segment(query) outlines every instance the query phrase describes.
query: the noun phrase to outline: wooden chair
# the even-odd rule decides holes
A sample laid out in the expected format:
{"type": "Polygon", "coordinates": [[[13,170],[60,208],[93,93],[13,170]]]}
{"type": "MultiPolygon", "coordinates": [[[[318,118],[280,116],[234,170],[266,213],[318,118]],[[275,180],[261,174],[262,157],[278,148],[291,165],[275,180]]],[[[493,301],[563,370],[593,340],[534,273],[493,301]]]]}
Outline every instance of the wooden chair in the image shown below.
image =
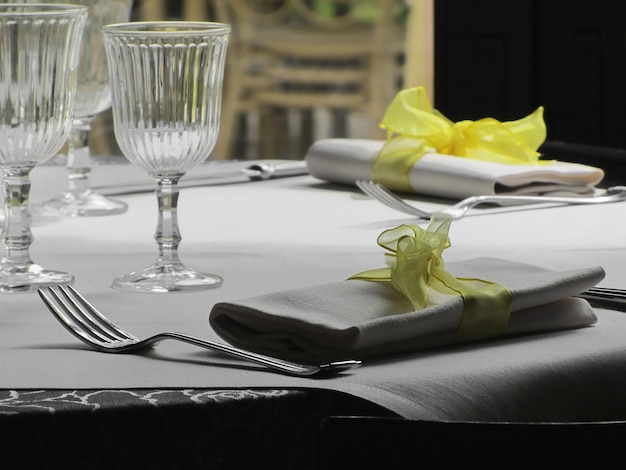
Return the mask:
{"type": "Polygon", "coordinates": [[[177,7],[174,12],[174,18],[185,20],[205,21],[210,19],[211,6],[212,0],[206,0],[136,0],[138,3],[138,19],[145,21],[155,21],[173,19],[168,17],[169,4],[173,4],[177,7]]]}
{"type": "MultiPolygon", "coordinates": [[[[173,4],[175,9],[174,17],[186,20],[215,20],[233,24],[233,32],[229,48],[220,137],[211,158],[230,158],[244,156],[246,151],[235,152],[235,143],[240,129],[250,116],[261,116],[263,142],[261,155],[276,156],[276,142],[285,138],[285,113],[285,109],[298,109],[304,122],[300,124],[303,149],[312,138],[311,113],[313,109],[325,108],[334,110],[339,119],[347,112],[363,113],[369,119],[371,136],[382,136],[377,125],[401,75],[404,86],[424,85],[434,104],[434,0],[380,0],[380,23],[361,22],[360,29],[378,29],[379,39],[390,33],[393,37],[392,46],[388,42],[386,54],[381,57],[373,42],[363,41],[354,48],[354,41],[331,40],[344,30],[352,30],[355,23],[346,12],[353,2],[349,0],[307,0],[338,7],[345,12],[337,18],[312,16],[301,0],[296,3],[291,0],[179,0],[136,0],[137,20],[157,20],[168,19],[173,4]],[[310,86],[306,94],[301,92],[304,79],[310,80],[312,70],[293,67],[294,60],[281,61],[274,54],[272,66],[266,73],[263,68],[275,50],[272,46],[284,39],[276,32],[272,35],[262,31],[274,27],[297,35],[298,41],[287,45],[292,53],[299,46],[303,46],[310,65],[313,58],[328,65],[313,72],[319,86],[310,86]],[[369,68],[329,68],[329,61],[349,49],[348,56],[358,49],[363,55],[354,61],[369,68]],[[389,22],[389,12],[403,2],[409,7],[406,23],[389,22]],[[404,70],[400,70],[400,63],[386,69],[382,64],[399,51],[404,54],[404,70]],[[294,11],[308,19],[317,19],[311,25],[305,25],[302,18],[295,24],[293,16],[294,11]],[[293,92],[296,86],[288,87],[293,76],[297,76],[293,84],[301,86],[299,96],[293,92]],[[268,44],[258,45],[256,40],[267,35],[268,44]],[[326,86],[324,95],[320,93],[321,85],[328,84],[329,79],[334,88],[326,86]],[[383,84],[379,89],[374,85],[378,81],[383,84]],[[308,31],[300,31],[304,25],[308,31]]],[[[284,54],[285,50],[280,43],[277,51],[284,54]]],[[[375,4],[379,0],[358,0],[375,4]]],[[[285,36],[290,41],[294,41],[293,36],[285,36]]]]}
{"type": "Polygon", "coordinates": [[[378,123],[402,81],[402,65],[399,58],[405,51],[405,26],[402,16],[403,0],[213,0],[218,20],[232,24],[233,30],[230,46],[220,137],[212,158],[227,158],[235,156],[233,152],[238,120],[241,116],[254,112],[259,113],[265,126],[260,133],[262,140],[261,157],[275,157],[279,155],[276,143],[287,134],[286,122],[276,123],[276,116],[284,118],[284,111],[293,109],[307,111],[323,108],[333,110],[364,114],[371,120],[369,136],[381,138],[384,134],[378,128],[378,123]]]}

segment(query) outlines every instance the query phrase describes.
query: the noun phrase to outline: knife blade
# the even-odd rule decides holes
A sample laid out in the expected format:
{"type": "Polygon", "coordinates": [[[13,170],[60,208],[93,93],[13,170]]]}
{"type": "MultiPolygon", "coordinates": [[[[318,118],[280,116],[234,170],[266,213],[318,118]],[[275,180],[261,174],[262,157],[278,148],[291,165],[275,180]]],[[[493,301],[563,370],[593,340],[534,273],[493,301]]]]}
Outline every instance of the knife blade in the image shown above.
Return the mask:
{"type": "MultiPolygon", "coordinates": [[[[253,181],[260,181],[278,178],[305,175],[309,173],[307,164],[305,160],[288,161],[257,161],[253,163],[243,161],[211,162],[196,171],[181,178],[178,184],[179,188],[226,184],[243,183],[253,181]],[[228,169],[223,171],[222,167],[227,165],[228,169]],[[232,170],[232,166],[237,167],[232,170]]],[[[95,192],[107,196],[126,195],[153,192],[156,188],[154,180],[147,179],[143,181],[135,181],[111,185],[95,186],[91,187],[95,192]]]]}

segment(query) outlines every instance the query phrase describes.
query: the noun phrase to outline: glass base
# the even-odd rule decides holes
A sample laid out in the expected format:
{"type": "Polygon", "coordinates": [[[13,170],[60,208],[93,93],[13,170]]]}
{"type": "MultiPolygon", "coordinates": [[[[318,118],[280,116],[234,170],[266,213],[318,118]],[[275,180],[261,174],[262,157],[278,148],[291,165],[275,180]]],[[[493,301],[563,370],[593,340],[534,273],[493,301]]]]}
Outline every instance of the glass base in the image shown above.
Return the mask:
{"type": "MultiPolygon", "coordinates": [[[[34,226],[44,225],[48,223],[55,222],[66,216],[59,211],[49,208],[45,208],[41,206],[34,206],[30,209],[31,219],[31,225],[34,226]]],[[[0,213],[0,231],[2,230],[4,223],[5,218],[3,214],[0,213]]]]}
{"type": "Polygon", "coordinates": [[[27,292],[34,291],[40,288],[63,284],[72,284],[74,281],[74,275],[60,271],[46,270],[35,264],[31,264],[26,268],[4,267],[0,268],[0,293],[27,292]]]}
{"type": "Polygon", "coordinates": [[[42,203],[33,207],[33,215],[36,216],[38,212],[43,212],[45,209],[51,212],[55,211],[66,216],[102,216],[120,214],[127,211],[127,204],[121,201],[115,200],[93,192],[77,197],[73,194],[68,192],[59,197],[42,203]]]}
{"type": "Polygon", "coordinates": [[[42,225],[48,223],[57,221],[61,219],[66,216],[58,209],[50,206],[45,206],[41,204],[34,204],[30,207],[31,221],[32,225],[42,225]]]}
{"type": "Polygon", "coordinates": [[[139,272],[135,272],[117,277],[113,282],[112,287],[116,289],[135,292],[156,293],[164,293],[168,292],[202,290],[222,286],[223,280],[219,275],[198,272],[185,266],[181,263],[171,264],[162,264],[158,262],[144,270],[139,272]]]}

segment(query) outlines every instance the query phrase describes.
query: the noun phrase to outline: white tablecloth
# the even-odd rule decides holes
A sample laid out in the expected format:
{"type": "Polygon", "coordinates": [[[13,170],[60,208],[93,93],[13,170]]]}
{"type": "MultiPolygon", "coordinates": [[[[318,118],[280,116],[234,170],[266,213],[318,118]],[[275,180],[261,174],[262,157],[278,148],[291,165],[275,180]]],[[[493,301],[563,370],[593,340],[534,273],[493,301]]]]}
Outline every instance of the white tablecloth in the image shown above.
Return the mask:
{"type": "MultiPolygon", "coordinates": [[[[48,312],[36,294],[0,294],[0,387],[5,389],[106,388],[239,388],[262,387],[326,388],[355,395],[382,405],[406,418],[446,420],[561,421],[626,419],[626,313],[597,309],[599,322],[591,328],[461,346],[368,362],[354,371],[329,379],[300,379],[267,372],[255,366],[177,342],[164,342],[150,355],[136,356],[103,354],[88,349],[67,333],[48,312]]],[[[276,180],[182,189],[178,214],[183,238],[180,248],[181,259],[192,267],[223,275],[224,286],[201,293],[143,294],[120,292],[109,287],[116,275],[148,266],[157,254],[153,237],[157,213],[155,195],[146,193],[120,197],[130,205],[127,213],[108,217],[70,218],[48,222],[35,220],[32,259],[48,268],[70,271],[76,276],[75,286],[114,321],[140,337],[169,329],[218,340],[206,321],[212,304],[274,291],[340,280],[362,270],[382,266],[385,261],[375,239],[383,229],[416,221],[392,210],[348,187],[330,186],[308,175],[276,180]]],[[[451,261],[486,256],[535,264],[557,270],[599,265],[608,272],[604,285],[623,286],[626,282],[626,202],[596,206],[479,210],[453,224],[450,234],[452,246],[444,252],[444,260],[451,261]]],[[[33,203],[57,194],[66,184],[64,167],[42,166],[33,171],[33,203]]],[[[130,165],[104,165],[93,168],[93,184],[147,178],[130,165]]],[[[435,202],[423,201],[423,208],[439,207],[435,202]]]]}

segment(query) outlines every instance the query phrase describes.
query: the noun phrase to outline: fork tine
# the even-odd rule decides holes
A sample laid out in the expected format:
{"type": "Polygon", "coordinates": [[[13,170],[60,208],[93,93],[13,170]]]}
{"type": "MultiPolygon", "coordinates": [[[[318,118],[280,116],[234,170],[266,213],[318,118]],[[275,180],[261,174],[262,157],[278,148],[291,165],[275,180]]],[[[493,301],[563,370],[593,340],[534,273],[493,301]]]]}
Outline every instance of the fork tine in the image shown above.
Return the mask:
{"type": "Polygon", "coordinates": [[[626,312],[626,292],[624,289],[620,289],[604,287],[593,287],[585,291],[576,296],[582,298],[590,302],[592,306],[605,307],[626,312]]]}
{"type": "Polygon", "coordinates": [[[388,192],[384,190],[387,188],[382,187],[371,181],[357,181],[357,185],[363,192],[372,197],[395,209],[402,209],[394,198],[390,198],[388,192]]]}
{"type": "Polygon", "coordinates": [[[75,316],[74,312],[61,297],[51,287],[47,287],[45,292],[43,289],[38,289],[39,296],[57,320],[72,334],[82,340],[90,344],[100,345],[104,341],[110,341],[110,338],[103,335],[94,330],[79,317],[75,316]]]}
{"type": "Polygon", "coordinates": [[[66,312],[74,318],[78,324],[90,331],[95,335],[100,337],[105,341],[125,339],[121,338],[105,325],[95,319],[88,307],[83,309],[77,301],[64,286],[57,286],[57,290],[51,288],[50,291],[56,298],[59,303],[64,307],[66,312]]]}
{"type": "Polygon", "coordinates": [[[615,298],[626,299],[626,291],[623,289],[603,287],[593,287],[584,292],[587,294],[602,296],[609,298],[615,298]]]}
{"type": "Polygon", "coordinates": [[[416,212],[413,207],[408,206],[407,204],[402,201],[398,200],[396,196],[391,193],[390,190],[383,186],[377,185],[372,186],[372,191],[385,201],[388,205],[394,208],[412,213],[416,212]]]}
{"type": "Polygon", "coordinates": [[[373,191],[383,198],[387,203],[387,204],[400,210],[408,211],[413,214],[419,214],[423,216],[430,216],[430,214],[424,212],[408,204],[401,200],[387,188],[379,184],[373,183],[372,186],[373,191]]]}
{"type": "Polygon", "coordinates": [[[91,326],[97,329],[114,340],[136,340],[137,338],[121,329],[98,311],[94,306],[73,287],[69,286],[59,286],[59,289],[63,294],[71,303],[75,312],[88,322],[91,326]]]}
{"type": "Polygon", "coordinates": [[[363,182],[363,186],[360,186],[367,194],[379,200],[389,206],[395,209],[404,209],[393,196],[391,198],[387,189],[371,181],[367,182],[363,182]]]}
{"type": "Polygon", "coordinates": [[[360,180],[355,183],[364,193],[390,207],[396,210],[425,219],[430,219],[433,215],[403,201],[387,188],[381,184],[371,181],[360,180]]]}

